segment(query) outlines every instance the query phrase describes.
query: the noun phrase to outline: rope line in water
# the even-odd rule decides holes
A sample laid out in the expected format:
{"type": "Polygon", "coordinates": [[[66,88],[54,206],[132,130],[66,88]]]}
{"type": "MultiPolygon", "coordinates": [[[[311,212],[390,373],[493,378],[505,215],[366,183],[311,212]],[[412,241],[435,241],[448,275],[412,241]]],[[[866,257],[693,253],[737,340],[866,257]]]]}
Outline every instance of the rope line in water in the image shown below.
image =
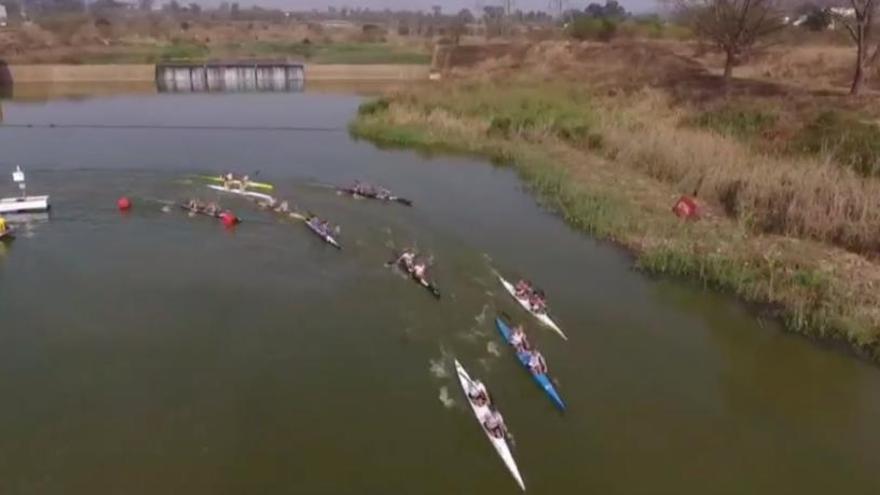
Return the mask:
{"type": "Polygon", "coordinates": [[[339,132],[346,131],[345,127],[286,126],[253,126],[231,125],[179,125],[145,124],[59,124],[49,123],[43,124],[5,123],[0,124],[0,128],[24,128],[47,129],[109,129],[132,130],[205,130],[254,131],[277,131],[300,132],[339,132]]]}

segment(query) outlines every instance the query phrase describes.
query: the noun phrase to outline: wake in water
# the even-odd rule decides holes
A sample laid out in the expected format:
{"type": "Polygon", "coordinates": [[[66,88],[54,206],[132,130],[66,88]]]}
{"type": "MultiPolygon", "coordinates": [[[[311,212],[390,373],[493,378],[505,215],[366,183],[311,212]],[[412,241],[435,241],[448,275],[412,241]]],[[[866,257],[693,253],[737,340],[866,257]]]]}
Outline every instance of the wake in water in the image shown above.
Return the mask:
{"type": "Polygon", "coordinates": [[[487,342],[486,349],[488,353],[493,356],[497,357],[501,356],[501,347],[498,342],[491,340],[487,342]]]}
{"type": "Polygon", "coordinates": [[[475,324],[457,335],[460,339],[470,342],[477,342],[489,335],[485,325],[487,318],[491,315],[492,307],[489,303],[485,303],[478,314],[473,317],[475,324]]]}
{"type": "Polygon", "coordinates": [[[439,390],[438,398],[445,408],[450,409],[454,407],[457,402],[451,397],[447,386],[442,386],[439,390]]]}
{"type": "MultiPolygon", "coordinates": [[[[429,372],[434,378],[441,379],[447,379],[452,376],[452,367],[453,355],[442,346],[440,348],[440,357],[436,359],[429,359],[429,372]]],[[[438,398],[445,408],[449,409],[454,407],[456,402],[452,397],[447,386],[444,385],[439,388],[438,398]]]]}
{"type": "Polygon", "coordinates": [[[448,367],[449,360],[450,360],[449,356],[444,352],[442,357],[436,360],[429,360],[429,371],[432,376],[436,378],[441,379],[448,378],[450,374],[448,367]]]}

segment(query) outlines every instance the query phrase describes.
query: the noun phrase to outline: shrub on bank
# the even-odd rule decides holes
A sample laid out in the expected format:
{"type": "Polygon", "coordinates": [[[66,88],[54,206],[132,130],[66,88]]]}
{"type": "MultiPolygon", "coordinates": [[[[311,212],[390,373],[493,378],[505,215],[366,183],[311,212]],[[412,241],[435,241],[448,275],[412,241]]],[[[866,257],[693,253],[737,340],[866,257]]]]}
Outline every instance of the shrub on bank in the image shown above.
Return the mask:
{"type": "Polygon", "coordinates": [[[686,124],[742,139],[751,139],[759,137],[769,131],[776,125],[778,118],[776,114],[763,110],[735,105],[731,104],[715,109],[702,112],[685,120],[686,124]]]}
{"type": "Polygon", "coordinates": [[[880,127],[874,124],[861,121],[856,117],[839,111],[826,111],[821,113],[801,130],[794,140],[795,150],[813,154],[829,154],[840,164],[850,167],[863,176],[880,176],[880,127]]]}

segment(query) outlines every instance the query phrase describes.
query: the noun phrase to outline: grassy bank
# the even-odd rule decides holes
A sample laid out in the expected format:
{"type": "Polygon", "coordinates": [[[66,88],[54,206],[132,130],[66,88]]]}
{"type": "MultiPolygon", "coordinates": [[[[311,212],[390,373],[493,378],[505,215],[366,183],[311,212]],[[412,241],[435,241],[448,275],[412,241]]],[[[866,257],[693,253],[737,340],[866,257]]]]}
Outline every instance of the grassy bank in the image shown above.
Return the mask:
{"type": "Polygon", "coordinates": [[[8,63],[23,64],[151,64],[163,62],[181,62],[198,63],[210,60],[227,59],[287,59],[318,64],[430,64],[431,54],[422,46],[406,46],[387,43],[358,43],[354,42],[326,43],[314,43],[271,41],[259,41],[240,43],[213,44],[190,41],[176,41],[166,43],[96,47],[74,50],[51,49],[31,51],[27,53],[4,58],[8,63]]]}
{"type": "MultiPolygon", "coordinates": [[[[877,185],[860,177],[847,168],[809,159],[797,162],[755,153],[747,146],[718,133],[680,125],[683,119],[657,95],[648,91],[622,99],[596,95],[577,83],[552,83],[510,78],[503,82],[474,79],[403,92],[364,105],[350,128],[354,135],[385,145],[479,154],[514,166],[542,201],[559,212],[575,228],[623,246],[634,254],[637,266],[647,272],[688,278],[772,309],[792,331],[812,336],[845,341],[859,352],[880,361],[880,300],[873,289],[879,277],[876,265],[824,234],[821,225],[836,225],[836,229],[865,229],[867,219],[854,216],[846,201],[866,200],[877,185]],[[695,192],[706,205],[708,212],[699,222],[683,222],[672,215],[671,206],[680,194],[695,192]]],[[[745,127],[764,125],[760,118],[745,127]]]]}

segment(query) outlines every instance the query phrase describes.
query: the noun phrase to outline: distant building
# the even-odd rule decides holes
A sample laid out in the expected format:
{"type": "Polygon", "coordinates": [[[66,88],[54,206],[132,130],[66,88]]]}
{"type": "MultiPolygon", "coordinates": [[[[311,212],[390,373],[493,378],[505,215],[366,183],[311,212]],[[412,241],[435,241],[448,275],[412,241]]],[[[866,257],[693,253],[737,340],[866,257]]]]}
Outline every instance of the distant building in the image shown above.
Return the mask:
{"type": "Polygon", "coordinates": [[[6,8],[4,5],[0,5],[0,27],[5,27],[7,23],[7,13],[6,8]]]}

